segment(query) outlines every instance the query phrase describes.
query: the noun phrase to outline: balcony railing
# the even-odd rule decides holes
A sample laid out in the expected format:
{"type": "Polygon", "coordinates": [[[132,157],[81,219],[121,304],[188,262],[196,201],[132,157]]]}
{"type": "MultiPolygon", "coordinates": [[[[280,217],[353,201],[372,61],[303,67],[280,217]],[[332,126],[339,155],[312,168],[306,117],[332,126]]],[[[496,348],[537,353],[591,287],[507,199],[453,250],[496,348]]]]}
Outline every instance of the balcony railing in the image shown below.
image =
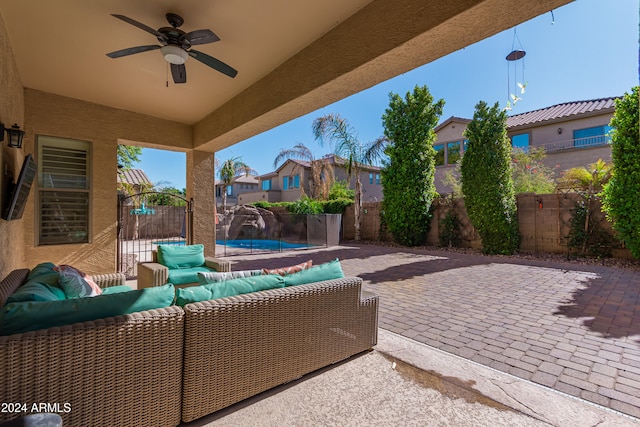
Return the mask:
{"type": "Polygon", "coordinates": [[[586,148],[590,147],[607,145],[611,143],[611,137],[606,134],[588,137],[568,140],[552,143],[544,144],[544,148],[546,153],[557,151],[569,149],[580,148],[586,148]]]}

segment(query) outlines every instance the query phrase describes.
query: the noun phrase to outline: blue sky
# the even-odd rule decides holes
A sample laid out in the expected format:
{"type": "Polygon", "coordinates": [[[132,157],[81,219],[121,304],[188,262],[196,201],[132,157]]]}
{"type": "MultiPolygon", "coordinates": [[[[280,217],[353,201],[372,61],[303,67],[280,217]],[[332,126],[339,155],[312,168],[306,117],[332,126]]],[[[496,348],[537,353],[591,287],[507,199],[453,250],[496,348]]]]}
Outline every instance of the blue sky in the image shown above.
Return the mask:
{"type": "MultiPolygon", "coordinates": [[[[639,44],[640,40],[638,0],[578,0],[561,8],[535,18],[503,32],[404,74],[218,152],[216,156],[220,162],[232,157],[241,157],[244,162],[262,174],[273,171],[273,161],[281,149],[304,143],[319,157],[330,152],[330,147],[322,147],[312,138],[311,125],[314,119],[328,113],[337,113],[346,118],[356,130],[361,141],[370,142],[383,134],[381,117],[388,105],[390,92],[403,96],[417,85],[426,85],[435,99],[445,99],[445,106],[440,122],[452,116],[472,118],[475,104],[481,100],[506,106],[510,93],[516,92],[515,83],[523,81],[523,66],[526,91],[509,114],[517,114],[565,102],[623,95],[639,82],[639,44]],[[512,48],[526,50],[524,60],[509,63],[505,58],[512,48]]],[[[154,184],[184,188],[186,180],[186,157],[184,153],[148,149],[144,149],[141,162],[135,167],[143,169],[154,184]]]]}

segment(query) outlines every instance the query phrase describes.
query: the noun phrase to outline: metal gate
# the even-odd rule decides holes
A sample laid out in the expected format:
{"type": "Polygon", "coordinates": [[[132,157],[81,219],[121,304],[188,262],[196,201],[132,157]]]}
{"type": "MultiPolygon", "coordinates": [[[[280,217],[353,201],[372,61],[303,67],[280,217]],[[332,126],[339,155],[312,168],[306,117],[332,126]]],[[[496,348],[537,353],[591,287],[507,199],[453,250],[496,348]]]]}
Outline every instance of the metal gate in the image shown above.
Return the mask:
{"type": "Polygon", "coordinates": [[[192,244],[193,238],[193,201],[172,193],[144,192],[129,196],[119,196],[118,201],[117,244],[117,271],[125,274],[129,280],[137,277],[137,263],[152,261],[152,251],[156,249],[159,244],[178,245],[192,244]]]}

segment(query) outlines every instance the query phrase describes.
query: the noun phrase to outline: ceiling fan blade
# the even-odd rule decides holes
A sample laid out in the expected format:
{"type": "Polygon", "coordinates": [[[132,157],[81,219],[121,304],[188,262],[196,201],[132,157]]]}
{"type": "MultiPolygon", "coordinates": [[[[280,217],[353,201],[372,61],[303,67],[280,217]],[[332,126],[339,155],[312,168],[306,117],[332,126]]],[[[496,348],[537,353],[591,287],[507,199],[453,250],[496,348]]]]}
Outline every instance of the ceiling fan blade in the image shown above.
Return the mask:
{"type": "Polygon", "coordinates": [[[148,26],[126,16],[117,14],[110,14],[113,16],[124,21],[153,35],[157,37],[164,38],[165,36],[156,30],[148,26]]]}
{"type": "Polygon", "coordinates": [[[143,46],[132,47],[105,54],[111,58],[117,58],[130,55],[144,52],[159,49],[161,48],[161,46],[155,45],[147,45],[143,46]]]}
{"type": "Polygon", "coordinates": [[[198,30],[187,33],[184,36],[185,39],[190,42],[191,45],[198,45],[210,43],[215,42],[220,40],[220,38],[210,30],[206,29],[204,30],[198,30]]]}
{"type": "Polygon", "coordinates": [[[232,78],[234,78],[237,74],[237,70],[219,60],[201,52],[192,49],[188,52],[190,56],[208,66],[232,78]]]}
{"type": "Polygon", "coordinates": [[[186,83],[186,68],[184,64],[171,64],[171,71],[174,82],[174,83],[178,84],[182,83],[186,83]]]}

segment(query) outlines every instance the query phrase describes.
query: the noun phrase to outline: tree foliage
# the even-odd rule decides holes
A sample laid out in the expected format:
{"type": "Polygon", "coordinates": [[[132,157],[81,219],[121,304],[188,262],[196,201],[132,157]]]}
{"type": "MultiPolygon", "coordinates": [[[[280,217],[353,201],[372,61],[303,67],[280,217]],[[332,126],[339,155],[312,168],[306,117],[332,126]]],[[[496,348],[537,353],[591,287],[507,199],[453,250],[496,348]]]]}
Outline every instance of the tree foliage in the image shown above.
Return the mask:
{"type": "Polygon", "coordinates": [[[142,153],[142,148],[137,146],[133,146],[118,144],[117,149],[117,158],[118,166],[124,169],[131,169],[133,165],[140,162],[140,157],[142,153]]]}
{"type": "Polygon", "coordinates": [[[594,197],[602,191],[607,182],[611,179],[613,171],[613,165],[599,158],[597,161],[586,166],[575,167],[565,171],[558,181],[558,188],[567,189],[579,192],[585,196],[590,198],[594,197]]]}
{"type": "Polygon", "coordinates": [[[340,181],[335,181],[329,190],[327,197],[328,200],[349,199],[353,202],[355,195],[355,191],[349,188],[348,181],[342,180],[340,181]]]}
{"type": "Polygon", "coordinates": [[[599,158],[597,161],[587,166],[576,167],[566,170],[558,181],[558,188],[572,190],[582,196],[584,200],[578,202],[576,206],[572,211],[572,217],[569,236],[568,247],[572,249],[577,249],[581,255],[587,254],[589,246],[591,255],[602,256],[608,254],[601,247],[611,247],[611,238],[606,239],[607,234],[596,219],[594,202],[612,176],[612,164],[606,162],[599,158]]]}
{"type": "Polygon", "coordinates": [[[491,254],[513,254],[519,246],[519,237],[517,208],[513,185],[511,159],[511,145],[507,136],[506,125],[507,116],[505,111],[501,111],[497,103],[490,109],[485,101],[481,101],[476,105],[473,119],[468,125],[464,133],[469,142],[461,163],[461,176],[464,201],[469,218],[482,239],[483,252],[491,254]]]}
{"type": "Polygon", "coordinates": [[[362,200],[362,190],[361,175],[362,167],[371,164],[380,157],[386,139],[382,137],[367,144],[362,143],[359,139],[355,130],[346,120],[337,114],[328,114],[313,120],[312,129],[315,138],[321,145],[326,142],[333,146],[334,154],[346,160],[346,168],[349,180],[355,177],[354,209],[354,216],[355,240],[359,242],[360,238],[362,200]]]}
{"type": "Polygon", "coordinates": [[[156,187],[155,190],[157,193],[148,194],[147,203],[151,205],[176,206],[186,206],[186,189],[180,190],[174,187],[168,186],[163,187],[156,187]]]}
{"type": "Polygon", "coordinates": [[[435,102],[427,87],[416,86],[412,92],[407,92],[404,98],[391,92],[388,107],[382,117],[385,137],[390,141],[385,147],[384,151],[388,158],[381,174],[384,196],[383,200],[384,220],[388,229],[398,243],[409,246],[423,245],[430,227],[430,207],[437,193],[434,186],[435,164],[435,152],[433,145],[436,135],[434,129],[442,113],[445,101],[441,99],[435,102]]]}
{"type": "Polygon", "coordinates": [[[603,208],[618,235],[636,258],[640,258],[640,158],[639,87],[636,86],[621,99],[616,101],[616,107],[614,115],[611,121],[612,131],[612,146],[613,176],[605,186],[603,194],[603,208]]]}
{"type": "Polygon", "coordinates": [[[527,151],[517,148],[512,151],[512,172],[515,194],[531,192],[538,194],[549,194],[554,192],[556,186],[554,179],[554,171],[543,163],[546,154],[543,147],[531,147],[527,151]]]}

